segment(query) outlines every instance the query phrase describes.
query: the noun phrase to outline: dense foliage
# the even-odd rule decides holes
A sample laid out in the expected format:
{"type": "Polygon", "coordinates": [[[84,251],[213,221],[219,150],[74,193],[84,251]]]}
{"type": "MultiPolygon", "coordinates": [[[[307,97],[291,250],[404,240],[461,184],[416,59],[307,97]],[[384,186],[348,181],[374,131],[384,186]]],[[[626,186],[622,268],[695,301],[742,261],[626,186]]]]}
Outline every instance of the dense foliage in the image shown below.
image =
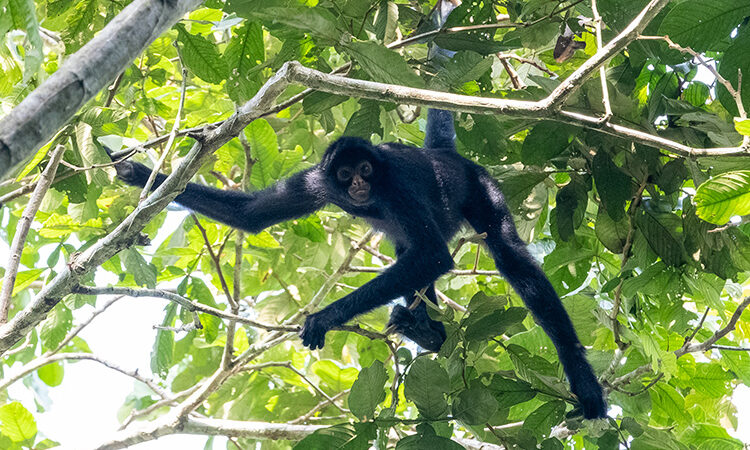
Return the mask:
{"type": "MultiPolygon", "coordinates": [[[[750,260],[750,228],[740,216],[750,213],[750,158],[727,149],[694,156],[642,142],[605,124],[616,124],[694,148],[738,147],[750,130],[740,97],[750,107],[750,0],[672,0],[645,29],[643,35],[669,37],[636,40],[604,64],[607,90],[603,93],[599,72],[578,86],[563,109],[604,120],[599,124],[580,121],[459,113],[456,120],[459,151],[488,168],[501,183],[522,234],[563,300],[609,396],[611,420],[584,424],[568,389],[552,345],[469,231],[454,245],[456,270],[436,284],[444,301],[434,315],[446,323],[449,339],[436,356],[383,334],[389,313],[384,307],[359,318],[359,329],[330,332],[324,350],[309,352],[293,334],[236,322],[199,309],[200,329],[188,307],[168,300],[153,346],[151,368],[155,390],[136,389],[119,412],[123,420],[159,418],[187,397],[205,388],[205,394],[190,410],[215,419],[327,425],[297,443],[229,432],[240,448],[459,448],[472,440],[519,448],[741,449],[744,445],[727,433],[738,424],[731,396],[736,386],[750,383],[749,327],[742,317],[750,260]],[[209,382],[221,368],[228,335],[235,355],[253,355],[214,386],[209,382]]],[[[345,65],[351,78],[485,97],[525,100],[542,100],[598,50],[591,2],[535,0],[465,1],[449,18],[445,32],[401,45],[403,38],[429,31],[432,1],[296,0],[208,0],[148,47],[107,89],[83,107],[47,146],[0,187],[0,237],[11,245],[32,188],[57,145],[64,146],[63,162],[29,230],[12,296],[11,318],[81,252],[105,238],[135,208],[141,192],[116,181],[103,145],[116,149],[145,144],[148,150],[134,157],[154,166],[174,125],[197,134],[227,118],[289,60],[327,73],[345,65]],[[560,63],[553,56],[553,47],[567,25],[585,46],[560,63]],[[431,39],[457,54],[438,71],[427,59],[431,39]]],[[[255,235],[245,235],[205,218],[161,213],[143,229],[144,237],[84,276],[82,285],[156,289],[263,324],[295,327],[306,304],[314,311],[369,280],[394,257],[394,249],[360,221],[331,206],[307,218],[283,223],[255,235]]],[[[318,161],[330,141],[341,134],[421,145],[426,109],[314,91],[251,124],[214,154],[194,181],[229,189],[257,190],[318,161]]],[[[0,1],[0,101],[5,115],[120,12],[124,4],[98,0],[0,1]]],[[[108,299],[71,292],[2,359],[3,388],[38,359],[46,364],[23,373],[26,388],[32,391],[64,383],[65,366],[77,360],[53,355],[89,353],[88,343],[70,333],[108,299]]],[[[37,405],[18,402],[3,392],[0,410],[0,448],[53,447],[33,419],[37,405]]],[[[604,44],[623,31],[649,2],[642,0],[599,0],[604,44]]],[[[169,173],[195,144],[191,134],[179,132],[162,169],[169,173]]],[[[304,91],[300,85],[284,91],[280,103],[304,91]]]]}

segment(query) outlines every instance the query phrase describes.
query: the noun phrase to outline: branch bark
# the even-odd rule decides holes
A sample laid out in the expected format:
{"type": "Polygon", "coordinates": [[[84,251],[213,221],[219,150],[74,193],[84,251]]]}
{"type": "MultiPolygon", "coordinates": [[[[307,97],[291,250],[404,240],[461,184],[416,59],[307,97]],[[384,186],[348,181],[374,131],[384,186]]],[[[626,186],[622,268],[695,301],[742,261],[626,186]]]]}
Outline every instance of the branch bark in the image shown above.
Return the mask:
{"type": "Polygon", "coordinates": [[[7,322],[13,290],[26,238],[32,222],[46,193],[55,177],[56,172],[65,150],[65,146],[59,145],[53,151],[47,166],[42,173],[35,187],[32,195],[19,221],[10,250],[9,261],[4,276],[2,287],[0,291],[0,323],[7,322]]]}

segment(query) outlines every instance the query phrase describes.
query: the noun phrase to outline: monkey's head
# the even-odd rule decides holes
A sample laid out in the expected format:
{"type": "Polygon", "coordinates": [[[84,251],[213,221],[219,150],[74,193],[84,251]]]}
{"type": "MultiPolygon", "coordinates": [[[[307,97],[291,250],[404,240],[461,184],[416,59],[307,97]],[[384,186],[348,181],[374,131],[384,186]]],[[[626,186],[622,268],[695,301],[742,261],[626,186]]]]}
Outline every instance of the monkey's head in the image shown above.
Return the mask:
{"type": "Polygon", "coordinates": [[[369,142],[359,138],[345,137],[337,140],[328,148],[322,162],[328,184],[332,188],[334,196],[354,206],[364,206],[370,203],[374,194],[373,190],[382,174],[383,164],[379,150],[369,142]]]}

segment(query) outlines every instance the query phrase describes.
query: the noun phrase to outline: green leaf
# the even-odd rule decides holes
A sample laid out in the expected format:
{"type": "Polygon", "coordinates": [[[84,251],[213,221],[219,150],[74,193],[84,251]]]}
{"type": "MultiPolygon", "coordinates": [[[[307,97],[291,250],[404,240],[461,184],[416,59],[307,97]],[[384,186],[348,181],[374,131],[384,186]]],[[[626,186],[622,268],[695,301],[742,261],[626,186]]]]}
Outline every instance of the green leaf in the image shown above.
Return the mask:
{"type": "Polygon", "coordinates": [[[43,43],[39,29],[39,22],[37,19],[35,3],[30,0],[8,0],[7,5],[9,15],[12,17],[15,28],[25,30],[26,33],[24,45],[24,82],[28,82],[37,72],[41,67],[43,60],[43,43]]]}
{"type": "Polygon", "coordinates": [[[210,83],[219,84],[228,77],[228,68],[225,60],[221,58],[217,46],[206,39],[200,36],[189,33],[183,24],[179,23],[174,26],[178,32],[178,39],[182,60],[186,67],[197,76],[210,83]]]}
{"type": "Polygon", "coordinates": [[[555,400],[542,405],[531,413],[524,421],[523,428],[534,431],[536,435],[548,436],[552,428],[560,423],[564,416],[566,407],[565,402],[559,400],[555,400]]]}
{"type": "Polygon", "coordinates": [[[452,407],[452,413],[454,417],[470,425],[477,425],[485,423],[494,415],[498,408],[498,403],[490,391],[481,385],[477,385],[461,392],[454,400],[452,407]]]}
{"type": "MultiPolygon", "coordinates": [[[[165,377],[173,363],[174,336],[172,331],[159,329],[156,334],[156,337],[151,354],[151,362],[150,366],[153,373],[160,376],[165,377]]],[[[176,307],[174,303],[170,303],[165,307],[166,312],[165,317],[161,326],[173,326],[174,320],[176,313],[176,307]]]]}
{"type": "Polygon", "coordinates": [[[398,38],[397,34],[398,26],[399,12],[397,4],[394,1],[380,0],[378,10],[375,19],[374,28],[377,39],[387,43],[393,42],[398,38]]]}
{"type": "Polygon", "coordinates": [[[563,152],[569,145],[572,128],[570,126],[550,121],[544,121],[539,123],[529,132],[524,141],[521,151],[521,161],[525,164],[543,166],[551,159],[563,152]]]}
{"type": "Polygon", "coordinates": [[[702,219],[711,223],[722,225],[729,221],[732,216],[738,216],[750,214],[750,171],[737,171],[722,174],[713,178],[699,186],[693,200],[697,208],[697,215],[702,219]]]}
{"type": "Polygon", "coordinates": [[[33,440],[37,432],[37,425],[33,416],[20,402],[11,402],[0,407],[0,431],[15,442],[21,442],[33,440]]]}
{"type": "Polygon", "coordinates": [[[71,329],[73,316],[71,310],[62,302],[56,305],[50,312],[42,324],[40,336],[45,349],[50,350],[55,349],[62,341],[71,329]]]}
{"type": "Polygon", "coordinates": [[[510,208],[516,210],[520,208],[525,200],[528,198],[534,188],[548,177],[546,173],[539,171],[526,170],[514,173],[502,178],[501,187],[504,196],[510,208]]]}
{"type": "Polygon", "coordinates": [[[506,310],[497,310],[477,320],[471,322],[467,327],[465,335],[466,339],[472,341],[485,341],[493,337],[501,335],[509,328],[514,325],[521,323],[527,314],[527,310],[522,307],[511,307],[506,310]]]}
{"type": "Polygon", "coordinates": [[[361,108],[351,116],[344,132],[345,136],[357,136],[369,140],[372,134],[376,134],[381,138],[383,134],[383,129],[380,123],[380,106],[378,102],[369,100],[360,100],[361,108]]]}
{"type": "Polygon", "coordinates": [[[735,117],[734,119],[735,129],[742,135],[746,136],[750,136],[750,119],[743,119],[735,117]]]}
{"type": "Polygon", "coordinates": [[[456,442],[444,437],[433,434],[431,435],[424,435],[414,434],[416,435],[407,436],[400,440],[396,445],[396,450],[462,450],[465,448],[456,442]]]}
{"type": "Polygon", "coordinates": [[[246,22],[243,26],[235,30],[224,54],[224,60],[230,69],[225,87],[231,99],[237,103],[243,103],[250,99],[258,90],[262,84],[260,77],[250,70],[265,61],[265,52],[262,26],[257,22],[246,22]]]}
{"type": "Polygon", "coordinates": [[[613,220],[601,206],[598,211],[595,226],[595,232],[597,237],[607,249],[615,253],[621,253],[630,229],[628,219],[623,217],[620,221],[613,220]]]}
{"type": "Polygon", "coordinates": [[[374,81],[390,84],[402,85],[419,88],[424,87],[425,83],[409,66],[401,55],[396,52],[385,47],[377,43],[368,41],[366,42],[352,42],[345,46],[345,50],[355,59],[374,81]]]}
{"type": "Polygon", "coordinates": [[[246,240],[248,244],[260,248],[279,248],[280,246],[279,242],[267,231],[264,230],[257,234],[251,234],[247,235],[246,240]]]}
{"type": "Polygon", "coordinates": [[[415,360],[406,376],[404,393],[407,399],[415,403],[421,415],[429,419],[439,418],[447,411],[448,407],[444,394],[448,392],[450,388],[450,384],[447,371],[436,361],[423,357],[415,360]]]}
{"type": "Polygon", "coordinates": [[[680,218],[671,213],[654,211],[648,208],[642,208],[636,216],[636,223],[637,229],[641,232],[648,242],[653,251],[663,259],[666,264],[673,266],[679,266],[684,260],[684,249],[680,238],[678,232],[682,227],[682,222],[680,218]]]}
{"type": "Polygon", "coordinates": [[[17,273],[12,295],[16,295],[17,294],[25,289],[41,276],[45,271],[45,269],[30,269],[32,270],[19,271],[17,273]]]}
{"type": "Polygon", "coordinates": [[[350,367],[341,369],[337,364],[332,361],[326,360],[316,361],[311,367],[312,371],[330,388],[337,392],[351,388],[358,375],[358,371],[354,368],[350,367]]]}
{"type": "Polygon", "coordinates": [[[277,138],[275,131],[267,121],[263,119],[256,119],[251,124],[246,127],[244,131],[252,152],[252,156],[256,161],[251,176],[251,183],[256,187],[260,188],[267,187],[275,181],[274,164],[279,155],[279,150],[277,138]]]}
{"type": "Polygon", "coordinates": [[[43,382],[49,386],[54,387],[59,385],[62,383],[64,376],[64,368],[60,362],[55,362],[41,367],[37,372],[39,377],[43,382]]]}
{"type": "MultiPolygon", "coordinates": [[[[200,303],[210,306],[214,308],[220,307],[215,301],[210,290],[201,279],[194,277],[190,277],[190,282],[187,295],[191,300],[196,300],[200,303]]],[[[201,313],[199,316],[203,329],[204,338],[208,344],[213,343],[217,337],[222,323],[221,319],[211,314],[205,314],[201,313]]]]}
{"type": "Polygon", "coordinates": [[[320,91],[315,91],[305,97],[302,103],[305,114],[319,114],[325,111],[327,111],[349,99],[349,97],[340,95],[336,95],[320,91]]]}
{"type": "Polygon", "coordinates": [[[730,436],[725,428],[719,425],[703,423],[698,423],[690,426],[682,436],[681,441],[686,444],[691,444],[702,450],[740,450],[744,448],[742,442],[730,436]]]}
{"type": "Polygon", "coordinates": [[[688,102],[694,106],[699,107],[704,106],[706,102],[710,96],[710,89],[705,83],[698,81],[693,80],[687,88],[683,93],[683,98],[688,102]]]}
{"type": "Polygon", "coordinates": [[[537,392],[533,390],[531,384],[524,381],[511,379],[495,375],[488,388],[494,393],[500,407],[505,408],[528,401],[535,397],[537,392]]]}
{"type": "Polygon", "coordinates": [[[137,250],[133,248],[129,248],[124,251],[125,256],[124,261],[125,268],[127,269],[128,273],[133,275],[135,281],[138,285],[150,288],[155,288],[157,277],[157,268],[152,264],[147,262],[137,250]]]}
{"type": "Polygon", "coordinates": [[[655,412],[663,414],[667,417],[679,423],[687,423],[692,420],[690,415],[686,414],[685,405],[685,399],[675,388],[668,384],[664,383],[659,383],[649,390],[655,412]]]}
{"type": "MultiPolygon", "coordinates": [[[[741,28],[737,37],[731,41],[731,46],[724,53],[719,66],[719,73],[737,89],[740,88],[742,100],[745,105],[750,104],[750,77],[744,74],[750,74],[750,31],[746,28],[741,28]],[[741,86],[738,86],[738,75],[741,71],[742,77],[742,81],[741,86]]],[[[723,107],[733,116],[739,115],[735,99],[720,82],[717,87],[717,95],[723,107]]]]}
{"type": "Polygon", "coordinates": [[[65,19],[66,25],[64,28],[63,39],[65,42],[67,51],[73,53],[82,47],[93,35],[92,24],[95,23],[95,18],[100,4],[95,0],[79,0],[76,5],[73,12],[67,15],[65,19]]]}
{"type": "Polygon", "coordinates": [[[478,79],[491,69],[493,60],[471,51],[462,51],[457,53],[440,70],[436,76],[431,82],[431,84],[440,88],[445,89],[458,87],[467,82],[478,79]]]}
{"type": "Polygon", "coordinates": [[[296,450],[315,450],[336,449],[349,448],[344,446],[356,437],[355,431],[351,425],[337,425],[332,427],[317,430],[313,433],[298,442],[293,448],[296,450]]]}
{"type": "Polygon", "coordinates": [[[361,370],[356,380],[352,386],[348,399],[349,408],[354,415],[362,421],[374,419],[375,407],[385,400],[386,395],[383,387],[387,380],[386,372],[382,361],[374,361],[371,366],[361,370]]]}
{"type": "Polygon", "coordinates": [[[621,171],[614,163],[607,152],[600,150],[594,157],[592,164],[592,169],[597,191],[607,212],[614,221],[620,221],[624,216],[624,210],[625,202],[631,198],[631,183],[630,178],[621,171]]]}
{"type": "Polygon", "coordinates": [[[669,36],[673,41],[683,46],[690,47],[694,50],[700,52],[712,49],[713,45],[720,40],[728,38],[731,32],[742,22],[742,18],[750,15],[750,0],[687,0],[674,6],[669,12],[661,23],[658,33],[669,36]]]}

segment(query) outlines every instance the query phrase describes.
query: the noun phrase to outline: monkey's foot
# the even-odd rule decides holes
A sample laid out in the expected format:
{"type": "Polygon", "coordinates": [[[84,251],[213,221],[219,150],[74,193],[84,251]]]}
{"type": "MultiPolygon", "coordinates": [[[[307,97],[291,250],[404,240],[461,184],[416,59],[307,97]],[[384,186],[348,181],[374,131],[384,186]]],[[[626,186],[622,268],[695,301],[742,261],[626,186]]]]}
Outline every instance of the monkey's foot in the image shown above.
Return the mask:
{"type": "Polygon", "coordinates": [[[571,390],[577,397],[583,411],[584,419],[597,419],[607,417],[607,405],[601,387],[596,378],[592,372],[591,376],[582,376],[575,380],[570,379],[571,385],[571,390]]]}
{"type": "Polygon", "coordinates": [[[425,312],[420,314],[419,312],[412,311],[405,307],[397,304],[393,309],[390,318],[389,325],[393,325],[396,331],[425,349],[438,352],[446,338],[446,334],[444,326],[441,322],[430,319],[425,312]]]}

